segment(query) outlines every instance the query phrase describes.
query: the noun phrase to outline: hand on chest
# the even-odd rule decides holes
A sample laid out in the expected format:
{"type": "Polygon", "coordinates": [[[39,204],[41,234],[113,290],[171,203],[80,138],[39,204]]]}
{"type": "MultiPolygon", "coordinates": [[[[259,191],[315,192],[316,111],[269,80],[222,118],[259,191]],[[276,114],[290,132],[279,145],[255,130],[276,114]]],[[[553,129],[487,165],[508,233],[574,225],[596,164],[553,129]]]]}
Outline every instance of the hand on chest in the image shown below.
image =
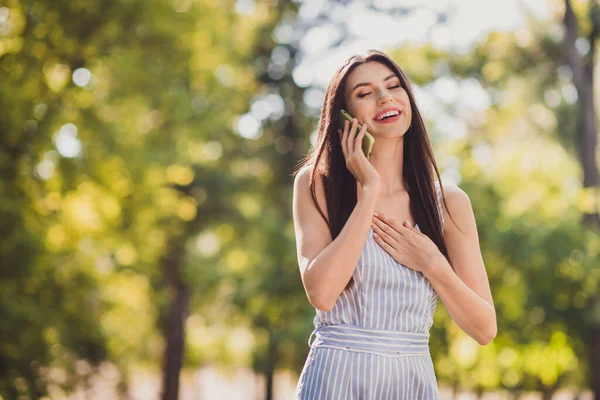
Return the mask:
{"type": "Polygon", "coordinates": [[[405,219],[401,219],[388,215],[382,211],[376,211],[373,216],[371,228],[373,241],[382,249],[390,255],[396,262],[421,273],[425,274],[427,270],[434,262],[437,256],[441,254],[433,241],[426,235],[421,232],[418,226],[413,226],[405,219]]]}
{"type": "Polygon", "coordinates": [[[411,226],[416,225],[410,209],[410,200],[407,193],[392,196],[379,198],[375,206],[375,212],[379,213],[388,217],[391,221],[395,221],[400,224],[407,220],[411,226]]]}

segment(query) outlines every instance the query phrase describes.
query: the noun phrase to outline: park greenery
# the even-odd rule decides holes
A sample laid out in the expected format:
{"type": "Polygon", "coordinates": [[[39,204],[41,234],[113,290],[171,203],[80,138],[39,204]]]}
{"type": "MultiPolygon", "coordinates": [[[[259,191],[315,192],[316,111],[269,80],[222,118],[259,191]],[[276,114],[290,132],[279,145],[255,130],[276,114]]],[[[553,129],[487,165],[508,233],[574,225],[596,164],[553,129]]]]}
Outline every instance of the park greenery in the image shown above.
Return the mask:
{"type": "MultiPolygon", "coordinates": [[[[310,147],[320,110],[305,99],[324,89],[299,86],[292,74],[302,55],[298,41],[309,27],[295,23],[301,1],[256,1],[252,13],[237,12],[235,0],[130,0],[103,2],[96,0],[7,0],[0,5],[0,220],[0,399],[59,398],[83,386],[107,363],[117,367],[123,399],[127,397],[130,376],[136,369],[151,368],[161,381],[162,399],[178,398],[180,371],[205,365],[246,366],[267,377],[267,399],[272,398],[274,371],[285,368],[299,374],[306,357],[314,313],[300,281],[291,211],[293,171],[310,147]]],[[[596,128],[584,119],[592,97],[584,95],[594,80],[577,81],[576,57],[593,71],[598,12],[593,2],[553,3],[560,10],[553,21],[530,20],[522,30],[490,33],[467,52],[455,53],[424,44],[387,49],[422,93],[440,93],[450,86],[456,97],[437,97],[426,122],[443,175],[455,180],[471,199],[498,318],[498,334],[492,343],[482,347],[458,328],[439,302],[429,342],[439,384],[456,390],[521,392],[540,391],[547,400],[560,388],[570,388],[576,393],[594,388],[600,397],[600,235],[597,162],[590,171],[583,131],[596,128]],[[567,57],[571,27],[563,17],[571,9],[578,24],[576,54],[567,57]]]]}

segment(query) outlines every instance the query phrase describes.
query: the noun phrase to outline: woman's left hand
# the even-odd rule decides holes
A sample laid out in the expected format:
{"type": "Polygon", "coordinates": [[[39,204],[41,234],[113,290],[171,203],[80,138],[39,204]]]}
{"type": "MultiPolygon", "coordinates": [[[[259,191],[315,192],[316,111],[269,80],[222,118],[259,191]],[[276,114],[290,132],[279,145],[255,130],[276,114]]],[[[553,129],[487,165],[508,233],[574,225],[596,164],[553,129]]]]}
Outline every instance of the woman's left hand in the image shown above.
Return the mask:
{"type": "Polygon", "coordinates": [[[406,222],[402,223],[398,223],[397,221],[378,212],[378,215],[373,215],[373,228],[375,241],[399,263],[408,267],[425,275],[430,271],[427,270],[434,265],[442,254],[436,245],[427,235],[423,234],[406,222]]]}

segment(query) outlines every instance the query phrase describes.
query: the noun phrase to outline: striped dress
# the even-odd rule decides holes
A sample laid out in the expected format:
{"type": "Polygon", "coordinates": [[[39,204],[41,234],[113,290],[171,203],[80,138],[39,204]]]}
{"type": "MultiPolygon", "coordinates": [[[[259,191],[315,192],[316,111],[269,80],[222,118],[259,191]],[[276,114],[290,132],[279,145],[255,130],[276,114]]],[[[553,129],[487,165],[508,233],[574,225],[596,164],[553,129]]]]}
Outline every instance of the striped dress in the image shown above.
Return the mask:
{"type": "MultiPolygon", "coordinates": [[[[390,399],[397,400],[440,399],[433,365],[429,350],[429,330],[432,325],[438,298],[437,294],[423,274],[398,263],[375,242],[371,227],[353,276],[354,284],[342,292],[331,311],[324,312],[317,309],[314,324],[315,328],[309,338],[310,350],[297,384],[294,399],[316,399],[371,400],[390,399]]],[[[441,208],[439,183],[435,182],[438,204],[441,216],[441,208]]]]}

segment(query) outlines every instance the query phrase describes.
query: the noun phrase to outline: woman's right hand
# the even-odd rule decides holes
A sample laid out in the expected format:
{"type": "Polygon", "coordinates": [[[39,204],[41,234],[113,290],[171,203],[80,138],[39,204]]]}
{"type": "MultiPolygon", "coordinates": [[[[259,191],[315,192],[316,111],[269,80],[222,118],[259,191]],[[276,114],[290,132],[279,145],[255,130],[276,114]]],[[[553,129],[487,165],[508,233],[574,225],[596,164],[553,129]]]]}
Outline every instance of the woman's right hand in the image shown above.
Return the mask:
{"type": "Polygon", "coordinates": [[[344,122],[344,130],[338,129],[338,133],[341,139],[342,149],[347,168],[357,180],[363,189],[367,186],[372,187],[381,188],[381,177],[375,168],[366,157],[362,149],[362,141],[368,126],[364,123],[361,130],[356,134],[358,123],[358,119],[354,118],[351,126],[348,120],[344,122]]]}

